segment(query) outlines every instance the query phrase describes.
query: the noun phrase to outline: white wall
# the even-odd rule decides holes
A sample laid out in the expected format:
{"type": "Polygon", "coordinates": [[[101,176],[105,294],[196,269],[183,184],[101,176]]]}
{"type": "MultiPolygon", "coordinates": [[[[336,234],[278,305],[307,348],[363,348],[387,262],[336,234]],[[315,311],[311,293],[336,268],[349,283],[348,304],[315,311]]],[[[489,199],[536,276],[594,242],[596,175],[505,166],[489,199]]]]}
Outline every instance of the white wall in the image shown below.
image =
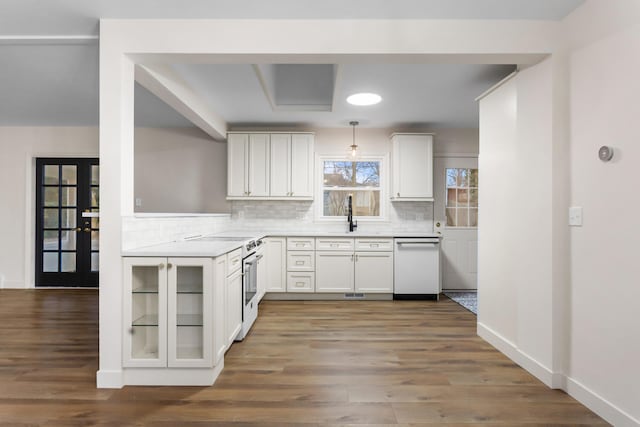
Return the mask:
{"type": "Polygon", "coordinates": [[[226,180],[227,162],[226,143],[216,142],[198,128],[135,128],[135,197],[141,199],[142,205],[135,208],[135,212],[214,213],[230,213],[230,204],[226,202],[226,180]]]}
{"type": "Polygon", "coordinates": [[[2,200],[0,207],[0,234],[2,241],[0,248],[0,287],[20,288],[33,286],[34,274],[35,206],[35,157],[98,157],[98,138],[97,129],[92,127],[0,127],[0,193],[2,200]]]}
{"type": "Polygon", "coordinates": [[[479,197],[482,222],[479,232],[479,334],[549,385],[561,387],[614,425],[640,425],[640,325],[637,317],[640,292],[637,269],[637,245],[640,240],[640,229],[635,224],[635,214],[640,208],[636,187],[638,173],[634,160],[640,157],[640,131],[638,127],[640,82],[640,2],[627,0],[599,1],[589,0],[563,22],[566,37],[558,42],[559,49],[551,57],[527,69],[481,101],[480,156],[480,179],[484,188],[479,197]],[[568,227],[568,206],[583,206],[585,219],[582,227],[568,227]],[[600,145],[613,145],[617,154],[612,162],[603,163],[596,157],[600,145]],[[517,106],[515,119],[507,106],[517,106]]]}
{"type": "Polygon", "coordinates": [[[571,300],[569,374],[569,389],[606,415],[616,425],[640,424],[640,326],[638,304],[640,300],[640,280],[638,272],[640,229],[637,223],[640,209],[638,160],[640,156],[640,103],[640,1],[616,1],[612,2],[590,2],[569,18],[568,24],[574,44],[570,57],[571,101],[571,205],[584,207],[584,226],[571,229],[571,300]],[[612,161],[604,164],[596,157],[600,145],[611,145],[616,151],[612,161]]]}

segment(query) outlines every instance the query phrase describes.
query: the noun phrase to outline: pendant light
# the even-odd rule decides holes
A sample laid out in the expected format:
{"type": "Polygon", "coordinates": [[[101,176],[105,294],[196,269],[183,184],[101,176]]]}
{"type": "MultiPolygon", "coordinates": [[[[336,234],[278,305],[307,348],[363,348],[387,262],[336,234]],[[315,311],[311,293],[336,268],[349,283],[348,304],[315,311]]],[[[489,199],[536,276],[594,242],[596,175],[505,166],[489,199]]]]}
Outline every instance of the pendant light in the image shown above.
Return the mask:
{"type": "Polygon", "coordinates": [[[352,157],[356,157],[358,147],[355,141],[355,127],[360,124],[359,123],[358,121],[350,121],[349,123],[353,128],[353,139],[351,147],[350,145],[351,153],[352,157]]]}

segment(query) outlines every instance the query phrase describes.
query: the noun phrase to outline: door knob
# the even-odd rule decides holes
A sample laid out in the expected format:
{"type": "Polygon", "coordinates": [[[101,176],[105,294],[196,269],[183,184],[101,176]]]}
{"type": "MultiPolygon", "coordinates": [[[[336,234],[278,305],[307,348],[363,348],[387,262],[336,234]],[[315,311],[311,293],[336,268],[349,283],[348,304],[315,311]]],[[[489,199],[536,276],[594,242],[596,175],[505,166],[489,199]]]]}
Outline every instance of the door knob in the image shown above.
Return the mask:
{"type": "Polygon", "coordinates": [[[89,228],[84,228],[83,231],[88,233],[89,232],[92,230],[89,228]]]}
{"type": "Polygon", "coordinates": [[[78,231],[82,231],[81,227],[75,227],[77,228],[73,229],[73,231],[80,232],[78,231]]]}

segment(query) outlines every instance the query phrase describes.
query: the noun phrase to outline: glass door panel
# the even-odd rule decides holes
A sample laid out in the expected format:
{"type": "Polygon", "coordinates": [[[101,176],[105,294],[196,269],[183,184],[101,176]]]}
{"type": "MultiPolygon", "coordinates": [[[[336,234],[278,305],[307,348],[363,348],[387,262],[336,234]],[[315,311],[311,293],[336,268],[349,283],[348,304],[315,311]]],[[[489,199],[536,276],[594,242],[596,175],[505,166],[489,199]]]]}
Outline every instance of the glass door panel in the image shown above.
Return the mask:
{"type": "Polygon", "coordinates": [[[159,278],[157,266],[131,266],[131,273],[132,280],[131,289],[131,326],[130,330],[131,336],[131,352],[129,356],[133,359],[160,359],[159,344],[159,278]]]}
{"type": "Polygon", "coordinates": [[[176,331],[176,359],[199,359],[203,358],[203,347],[204,343],[203,330],[203,314],[204,310],[203,303],[203,282],[204,274],[202,266],[176,266],[176,331]]]}

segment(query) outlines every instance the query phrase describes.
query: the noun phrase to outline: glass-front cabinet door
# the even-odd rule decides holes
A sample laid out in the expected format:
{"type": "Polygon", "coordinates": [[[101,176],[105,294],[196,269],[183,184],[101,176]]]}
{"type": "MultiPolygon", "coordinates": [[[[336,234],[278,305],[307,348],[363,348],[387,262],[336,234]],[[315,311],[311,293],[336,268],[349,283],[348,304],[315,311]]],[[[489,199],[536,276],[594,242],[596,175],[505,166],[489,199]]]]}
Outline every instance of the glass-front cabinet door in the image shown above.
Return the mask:
{"type": "Polygon", "coordinates": [[[207,258],[168,258],[168,359],[168,366],[173,367],[209,367],[213,366],[212,349],[213,332],[212,327],[212,291],[213,269],[212,260],[207,258]]]}
{"type": "Polygon", "coordinates": [[[123,366],[128,367],[167,367],[167,272],[168,266],[166,258],[124,258],[124,296],[123,313],[125,332],[125,336],[123,348],[123,366]]]}

